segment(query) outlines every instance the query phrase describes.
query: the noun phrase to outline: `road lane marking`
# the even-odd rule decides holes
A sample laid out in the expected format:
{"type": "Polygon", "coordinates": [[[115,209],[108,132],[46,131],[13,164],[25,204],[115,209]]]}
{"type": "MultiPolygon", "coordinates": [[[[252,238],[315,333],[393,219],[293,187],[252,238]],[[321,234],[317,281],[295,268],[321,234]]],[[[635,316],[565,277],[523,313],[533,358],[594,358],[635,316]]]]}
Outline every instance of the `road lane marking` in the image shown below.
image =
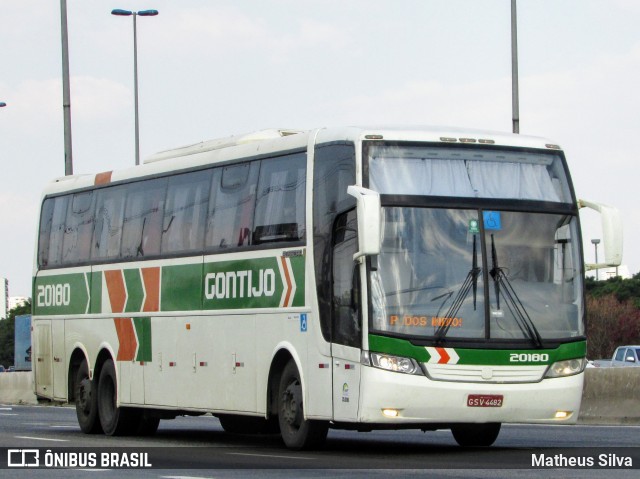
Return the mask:
{"type": "Polygon", "coordinates": [[[163,479],[209,479],[208,477],[198,476],[159,476],[163,479]]]}
{"type": "Polygon", "coordinates": [[[0,416],[16,416],[19,414],[15,413],[0,413],[0,416]]]}
{"type": "Polygon", "coordinates": [[[308,460],[312,460],[313,458],[308,457],[296,456],[274,455],[261,454],[247,453],[239,453],[229,452],[228,455],[252,456],[255,457],[274,458],[279,459],[291,459],[308,460]]]}
{"type": "Polygon", "coordinates": [[[56,442],[69,442],[69,440],[64,439],[44,438],[40,437],[20,436],[15,436],[15,438],[33,440],[49,441],[56,442]]]}
{"type": "Polygon", "coordinates": [[[54,428],[71,428],[76,429],[79,427],[76,425],[52,425],[49,427],[54,428]]]}

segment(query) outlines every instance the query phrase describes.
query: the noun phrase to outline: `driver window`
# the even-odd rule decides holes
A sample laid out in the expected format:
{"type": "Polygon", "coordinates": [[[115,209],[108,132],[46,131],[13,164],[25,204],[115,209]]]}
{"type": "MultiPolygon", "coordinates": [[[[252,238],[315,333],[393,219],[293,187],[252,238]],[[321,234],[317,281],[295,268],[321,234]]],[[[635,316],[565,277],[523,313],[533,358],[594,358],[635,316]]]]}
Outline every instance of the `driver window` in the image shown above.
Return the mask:
{"type": "Polygon", "coordinates": [[[333,238],[333,254],[332,258],[333,272],[332,339],[334,343],[343,344],[348,346],[361,347],[361,323],[359,278],[357,265],[353,260],[353,256],[358,250],[356,213],[354,209],[339,216],[335,222],[333,238]]]}

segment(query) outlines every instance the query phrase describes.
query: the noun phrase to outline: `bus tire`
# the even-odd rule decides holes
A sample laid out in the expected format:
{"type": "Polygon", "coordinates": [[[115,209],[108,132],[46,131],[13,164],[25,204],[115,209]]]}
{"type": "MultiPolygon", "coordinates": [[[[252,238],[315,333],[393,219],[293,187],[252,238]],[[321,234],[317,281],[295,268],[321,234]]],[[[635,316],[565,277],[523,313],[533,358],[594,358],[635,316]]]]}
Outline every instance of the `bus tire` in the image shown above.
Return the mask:
{"type": "Polygon", "coordinates": [[[97,381],[90,379],[89,374],[88,362],[84,358],[76,373],[74,385],[74,393],[76,413],[79,425],[83,433],[88,434],[94,434],[101,433],[102,430],[98,415],[97,381]]]}
{"type": "Polygon", "coordinates": [[[136,410],[119,407],[117,407],[117,384],[115,367],[112,360],[108,359],[104,364],[101,371],[98,386],[98,408],[100,423],[105,434],[109,436],[117,436],[130,434],[134,432],[139,423],[136,419],[136,410]]]}
{"type": "Polygon", "coordinates": [[[484,424],[463,424],[453,425],[451,429],[454,438],[459,445],[463,447],[489,447],[495,442],[500,432],[501,424],[499,423],[488,423],[484,424]]]}
{"type": "Polygon", "coordinates": [[[280,431],[283,441],[288,448],[298,450],[315,448],[323,444],[326,439],[328,428],[328,422],[304,419],[303,391],[301,384],[300,375],[295,363],[291,360],[286,365],[281,376],[278,393],[278,418],[280,431]]]}

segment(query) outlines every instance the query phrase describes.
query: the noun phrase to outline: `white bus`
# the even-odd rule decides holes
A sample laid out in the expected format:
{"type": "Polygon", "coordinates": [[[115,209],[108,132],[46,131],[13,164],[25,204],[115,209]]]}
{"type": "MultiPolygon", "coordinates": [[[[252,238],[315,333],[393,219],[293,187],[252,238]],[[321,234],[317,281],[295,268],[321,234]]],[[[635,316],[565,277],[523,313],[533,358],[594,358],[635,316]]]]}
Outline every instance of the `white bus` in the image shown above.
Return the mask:
{"type": "MultiPolygon", "coordinates": [[[[451,430],[459,445],[489,446],[496,440],[502,423],[575,423],[580,407],[586,346],[582,248],[576,199],[562,150],[547,140],[527,136],[455,130],[334,128],[309,131],[274,130],[206,142],[154,155],[144,165],[120,171],[61,178],[48,185],[43,197],[34,272],[33,342],[36,395],[54,400],[74,402],[82,432],[112,435],[154,433],[160,419],[212,413],[228,432],[280,432],[287,447],[298,449],[317,446],[325,440],[328,428],[451,430]]],[[[615,234],[618,217],[605,209],[607,264],[620,263],[621,248],[615,234]]]]}

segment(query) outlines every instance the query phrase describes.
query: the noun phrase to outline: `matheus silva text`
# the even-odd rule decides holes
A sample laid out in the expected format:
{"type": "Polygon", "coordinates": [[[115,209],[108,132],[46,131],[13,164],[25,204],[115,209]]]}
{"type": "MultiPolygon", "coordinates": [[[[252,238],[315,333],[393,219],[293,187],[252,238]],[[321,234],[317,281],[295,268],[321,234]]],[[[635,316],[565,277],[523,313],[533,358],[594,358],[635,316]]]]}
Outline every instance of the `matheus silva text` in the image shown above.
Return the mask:
{"type": "Polygon", "coordinates": [[[619,456],[613,453],[608,453],[595,456],[566,456],[563,454],[548,455],[542,454],[532,454],[531,463],[531,467],[595,467],[593,466],[614,468],[617,467],[633,467],[633,461],[631,457],[625,456],[619,456]]]}

